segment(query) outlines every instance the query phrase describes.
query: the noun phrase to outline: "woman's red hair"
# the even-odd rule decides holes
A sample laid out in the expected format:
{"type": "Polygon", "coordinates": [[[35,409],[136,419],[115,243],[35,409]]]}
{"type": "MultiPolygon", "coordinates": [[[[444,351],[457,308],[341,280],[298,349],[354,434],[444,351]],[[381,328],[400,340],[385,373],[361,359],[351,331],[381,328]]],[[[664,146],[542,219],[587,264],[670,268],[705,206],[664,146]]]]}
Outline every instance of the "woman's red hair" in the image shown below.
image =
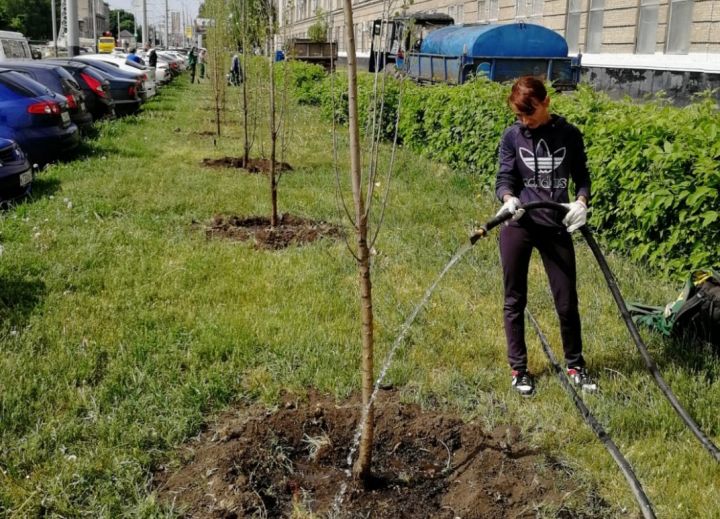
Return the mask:
{"type": "Polygon", "coordinates": [[[509,105],[525,115],[532,115],[536,109],[536,104],[542,103],[547,98],[547,91],[543,82],[532,76],[523,76],[516,80],[512,87],[511,92],[507,100],[509,105]]]}

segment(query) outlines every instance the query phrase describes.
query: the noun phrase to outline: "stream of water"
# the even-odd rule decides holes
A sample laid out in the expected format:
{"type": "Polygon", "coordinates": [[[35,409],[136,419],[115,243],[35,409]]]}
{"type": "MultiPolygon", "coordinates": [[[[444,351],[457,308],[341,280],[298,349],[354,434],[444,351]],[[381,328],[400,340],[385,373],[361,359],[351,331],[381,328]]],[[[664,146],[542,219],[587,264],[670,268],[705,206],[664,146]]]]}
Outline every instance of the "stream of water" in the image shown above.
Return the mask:
{"type": "MultiPolygon", "coordinates": [[[[466,243],[460,247],[427,290],[422,298],[404,322],[397,337],[389,351],[374,385],[373,391],[367,405],[363,408],[359,422],[353,438],[347,458],[347,467],[345,471],[347,477],[351,477],[353,456],[357,450],[359,443],[369,411],[375,400],[381,385],[392,362],[396,352],[420,311],[426,304],[439,283],[450,269],[472,248],[472,244],[466,243]]],[[[335,518],[339,517],[342,502],[347,489],[347,482],[343,482],[339,491],[334,500],[330,517],[335,518]]]]}

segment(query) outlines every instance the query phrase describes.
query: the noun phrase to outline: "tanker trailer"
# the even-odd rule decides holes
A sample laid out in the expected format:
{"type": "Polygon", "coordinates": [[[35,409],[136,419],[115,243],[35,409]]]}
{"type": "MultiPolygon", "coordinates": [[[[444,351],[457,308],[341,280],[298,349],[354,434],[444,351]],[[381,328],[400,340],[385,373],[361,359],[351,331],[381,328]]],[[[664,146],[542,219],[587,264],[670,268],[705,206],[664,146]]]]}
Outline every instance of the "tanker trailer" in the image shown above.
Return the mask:
{"type": "Polygon", "coordinates": [[[550,82],[559,90],[573,89],[579,80],[580,72],[580,55],[573,57],[568,56],[568,44],[561,35],[543,26],[521,22],[505,24],[477,24],[455,25],[440,28],[427,34],[419,44],[419,50],[410,49],[405,54],[401,69],[419,82],[461,84],[474,76],[483,76],[493,81],[509,81],[524,75],[531,75],[550,82]]]}

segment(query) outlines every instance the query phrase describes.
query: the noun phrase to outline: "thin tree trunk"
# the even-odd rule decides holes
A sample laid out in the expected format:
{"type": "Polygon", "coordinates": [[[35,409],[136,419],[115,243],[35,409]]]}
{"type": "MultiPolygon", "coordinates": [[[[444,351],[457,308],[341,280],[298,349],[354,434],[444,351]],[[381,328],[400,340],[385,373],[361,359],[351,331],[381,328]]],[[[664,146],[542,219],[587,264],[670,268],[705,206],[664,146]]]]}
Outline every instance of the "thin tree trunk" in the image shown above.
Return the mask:
{"type": "Polygon", "coordinates": [[[244,144],[243,165],[247,167],[249,162],[250,148],[248,112],[248,91],[247,87],[248,75],[248,68],[247,49],[248,43],[247,34],[249,25],[248,20],[249,13],[243,0],[241,4],[243,11],[242,13],[243,23],[242,55],[243,59],[242,63],[243,91],[243,109],[244,131],[244,144]]]}
{"type": "MultiPolygon", "coordinates": [[[[243,49],[243,64],[246,68],[243,72],[243,109],[244,131],[244,148],[243,163],[246,167],[249,163],[250,147],[249,133],[248,102],[247,83],[248,79],[246,74],[247,70],[245,51],[243,49]]],[[[245,48],[245,42],[242,47],[245,48]]]]}
{"type": "MultiPolygon", "coordinates": [[[[355,210],[355,222],[357,230],[357,246],[362,328],[362,399],[364,408],[369,406],[373,387],[373,327],[372,290],[370,270],[370,257],[367,239],[368,230],[361,176],[361,149],[358,114],[357,85],[357,67],[355,43],[353,29],[353,13],[351,0],[344,0],[345,27],[347,48],[348,78],[349,135],[350,139],[351,179],[355,210]]],[[[358,459],[353,469],[354,476],[367,481],[371,474],[372,449],[374,432],[374,409],[370,405],[362,429],[358,459]]]]}
{"type": "Polygon", "coordinates": [[[216,97],[216,133],[218,137],[221,136],[221,119],[220,121],[221,113],[221,103],[219,93],[216,97]]]}
{"type": "MultiPolygon", "coordinates": [[[[273,36],[271,31],[268,37],[269,62],[270,68],[269,74],[270,80],[270,136],[271,140],[270,163],[270,172],[271,204],[272,208],[271,221],[271,227],[276,227],[278,223],[277,196],[276,161],[277,138],[276,121],[275,84],[274,53],[273,36]]],[[[272,27],[272,19],[270,19],[270,27],[272,27]]]]}

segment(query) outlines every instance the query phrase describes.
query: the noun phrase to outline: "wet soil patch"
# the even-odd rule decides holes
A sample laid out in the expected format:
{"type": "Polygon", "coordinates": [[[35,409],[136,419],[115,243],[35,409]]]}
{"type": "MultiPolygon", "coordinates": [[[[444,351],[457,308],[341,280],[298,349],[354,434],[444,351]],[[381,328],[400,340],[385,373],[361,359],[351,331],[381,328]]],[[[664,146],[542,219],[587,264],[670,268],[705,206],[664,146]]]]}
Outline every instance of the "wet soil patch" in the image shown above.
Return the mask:
{"type": "MultiPolygon", "coordinates": [[[[246,163],[243,157],[233,157],[228,156],[217,159],[203,158],[202,165],[206,167],[227,168],[239,168],[244,169],[251,173],[266,173],[270,172],[271,160],[263,158],[251,158],[246,163]]],[[[275,162],[275,172],[284,172],[293,171],[293,169],[288,163],[282,162],[275,162]]]]}
{"type": "Polygon", "coordinates": [[[342,236],[342,229],[326,222],[312,220],[286,214],[282,214],[276,227],[271,227],[269,218],[257,216],[244,217],[216,215],[210,225],[206,230],[206,234],[210,239],[215,237],[243,241],[254,240],[255,248],[262,249],[278,250],[293,245],[302,245],[314,242],[322,238],[336,239],[342,236]]]}
{"type": "Polygon", "coordinates": [[[171,505],[189,518],[290,517],[299,510],[326,518],[344,482],[348,484],[340,509],[340,517],[405,518],[536,518],[541,510],[552,511],[557,518],[602,517],[573,512],[562,505],[564,498],[579,491],[566,473],[558,470],[541,454],[527,447],[513,428],[501,427],[489,433],[450,414],[422,411],[418,406],[401,403],[395,391],[383,391],[377,401],[373,464],[374,480],[369,488],[347,478],[344,471],[359,412],[358,398],[339,406],[335,400],[312,392],[306,402],[289,397],[278,409],[268,410],[257,406],[232,410],[220,417],[215,424],[183,448],[180,468],[160,467],[155,476],[156,490],[161,501],[171,505]]]}

